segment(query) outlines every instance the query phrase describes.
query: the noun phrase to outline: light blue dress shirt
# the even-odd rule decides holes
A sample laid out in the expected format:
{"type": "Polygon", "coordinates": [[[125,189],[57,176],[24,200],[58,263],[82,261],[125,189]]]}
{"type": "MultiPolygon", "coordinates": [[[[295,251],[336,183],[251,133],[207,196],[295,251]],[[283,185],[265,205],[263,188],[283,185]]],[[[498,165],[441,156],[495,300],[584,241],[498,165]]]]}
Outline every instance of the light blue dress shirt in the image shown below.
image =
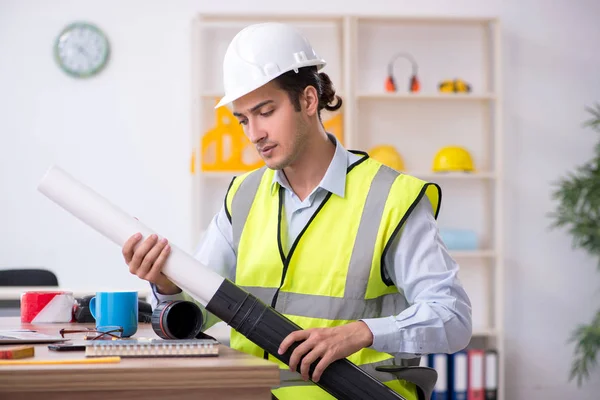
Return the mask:
{"type": "MultiPolygon", "coordinates": [[[[399,314],[386,317],[363,320],[371,330],[374,340],[371,348],[408,358],[431,353],[453,353],[462,349],[469,343],[472,334],[471,305],[470,300],[458,278],[459,267],[451,257],[440,237],[430,202],[424,195],[411,214],[386,255],[386,273],[406,299],[409,306],[399,314]]],[[[272,185],[278,184],[285,188],[284,205],[288,231],[286,245],[286,253],[328,192],[341,197],[345,195],[346,172],[349,165],[361,157],[347,151],[334,137],[329,137],[337,143],[334,156],[321,182],[305,200],[301,201],[295,194],[281,171],[276,171],[272,185]]],[[[232,279],[236,258],[233,248],[232,227],[223,207],[209,225],[195,253],[195,258],[227,279],[232,279]]],[[[155,292],[153,307],[159,301],[175,299],[194,300],[186,292],[173,295],[163,295],[155,292]]],[[[206,319],[204,330],[220,320],[203,309],[206,319]]]]}

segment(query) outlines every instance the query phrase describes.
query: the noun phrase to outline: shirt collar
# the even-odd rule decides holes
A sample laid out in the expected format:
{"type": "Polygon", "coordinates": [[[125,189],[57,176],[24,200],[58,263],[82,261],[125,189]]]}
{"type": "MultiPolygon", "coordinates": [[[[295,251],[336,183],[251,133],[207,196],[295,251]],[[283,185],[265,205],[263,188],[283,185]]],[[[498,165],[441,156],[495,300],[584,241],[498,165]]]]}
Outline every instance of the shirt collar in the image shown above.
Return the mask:
{"type": "MultiPolygon", "coordinates": [[[[344,197],[345,193],[346,174],[350,159],[349,157],[349,153],[335,137],[334,135],[328,134],[329,139],[336,144],[334,155],[324,176],[318,186],[340,197],[344,197]]],[[[282,170],[276,170],[274,174],[271,186],[272,195],[277,188],[277,184],[288,190],[292,190],[282,170]]]]}

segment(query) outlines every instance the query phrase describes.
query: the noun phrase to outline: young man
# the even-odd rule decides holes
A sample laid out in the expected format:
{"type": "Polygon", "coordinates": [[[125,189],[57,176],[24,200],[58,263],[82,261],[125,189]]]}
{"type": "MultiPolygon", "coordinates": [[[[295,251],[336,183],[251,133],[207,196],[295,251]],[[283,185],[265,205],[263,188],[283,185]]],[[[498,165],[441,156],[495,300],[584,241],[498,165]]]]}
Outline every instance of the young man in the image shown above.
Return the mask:
{"type": "MultiPolygon", "coordinates": [[[[223,63],[225,96],[216,107],[229,104],[265,163],[265,167],[235,178],[227,191],[223,207],[210,224],[196,254],[200,261],[247,290],[305,329],[288,335],[281,345],[280,352],[284,352],[294,341],[304,341],[292,354],[289,367],[294,372],[299,365],[301,373],[282,373],[282,386],[272,391],[278,399],[324,399],[332,397],[308,380],[310,364],[321,358],[311,378],[316,383],[326,367],[335,360],[346,357],[408,399],[417,399],[414,383],[396,380],[392,374],[375,371],[378,365],[400,364],[428,353],[452,353],[464,348],[471,339],[471,304],[457,277],[458,268],[439,237],[436,220],[441,195],[439,187],[393,170],[370,158],[366,153],[349,151],[324,130],[320,114],[322,109],[335,111],[342,105],[328,76],[320,71],[325,64],[302,35],[286,24],[268,23],[247,27],[237,34],[228,49],[223,63]]],[[[123,255],[132,273],[151,283],[158,301],[169,299],[191,299],[160,272],[170,252],[166,240],[158,243],[154,236],[139,244],[140,236],[134,236],[123,246],[123,255]]],[[[237,332],[232,331],[230,347],[280,363],[237,332]]],[[[204,330],[218,321],[208,314],[204,330]]]]}

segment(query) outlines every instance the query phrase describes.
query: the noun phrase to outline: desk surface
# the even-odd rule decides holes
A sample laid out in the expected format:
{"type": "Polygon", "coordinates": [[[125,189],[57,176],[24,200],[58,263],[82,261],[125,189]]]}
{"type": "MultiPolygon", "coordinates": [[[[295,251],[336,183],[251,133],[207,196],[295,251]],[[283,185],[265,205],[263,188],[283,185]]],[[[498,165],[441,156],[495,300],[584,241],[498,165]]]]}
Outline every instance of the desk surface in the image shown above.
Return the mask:
{"type": "MultiPolygon", "coordinates": [[[[270,388],[279,385],[279,370],[276,364],[248,355],[220,345],[218,357],[173,358],[122,358],[119,363],[107,364],[15,365],[0,365],[0,399],[11,392],[8,398],[15,399],[37,398],[43,391],[44,399],[119,399],[172,399],[202,398],[221,398],[270,399],[270,388]]],[[[0,318],[0,329],[31,329],[56,336],[61,328],[74,327],[94,327],[89,324],[21,324],[19,317],[0,318]]],[[[85,358],[84,352],[57,352],[48,350],[48,344],[35,345],[35,357],[28,360],[47,360],[85,358]]],[[[140,324],[138,331],[134,337],[157,338],[149,324],[140,324]]]]}

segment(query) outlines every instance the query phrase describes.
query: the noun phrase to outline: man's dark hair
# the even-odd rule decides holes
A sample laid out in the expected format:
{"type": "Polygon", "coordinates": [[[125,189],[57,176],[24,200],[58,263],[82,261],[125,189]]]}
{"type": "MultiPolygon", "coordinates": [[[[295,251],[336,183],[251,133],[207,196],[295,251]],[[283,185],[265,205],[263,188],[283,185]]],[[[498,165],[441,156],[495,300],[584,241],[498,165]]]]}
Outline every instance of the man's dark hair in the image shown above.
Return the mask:
{"type": "Polygon", "coordinates": [[[293,70],[286,72],[275,79],[275,82],[280,88],[288,93],[290,100],[296,111],[300,111],[300,96],[307,86],[313,86],[316,90],[319,98],[318,111],[319,119],[321,110],[325,109],[329,111],[337,111],[342,105],[342,99],[335,94],[335,90],[330,78],[326,73],[322,72],[319,73],[316,66],[299,68],[297,73],[293,70]]]}

